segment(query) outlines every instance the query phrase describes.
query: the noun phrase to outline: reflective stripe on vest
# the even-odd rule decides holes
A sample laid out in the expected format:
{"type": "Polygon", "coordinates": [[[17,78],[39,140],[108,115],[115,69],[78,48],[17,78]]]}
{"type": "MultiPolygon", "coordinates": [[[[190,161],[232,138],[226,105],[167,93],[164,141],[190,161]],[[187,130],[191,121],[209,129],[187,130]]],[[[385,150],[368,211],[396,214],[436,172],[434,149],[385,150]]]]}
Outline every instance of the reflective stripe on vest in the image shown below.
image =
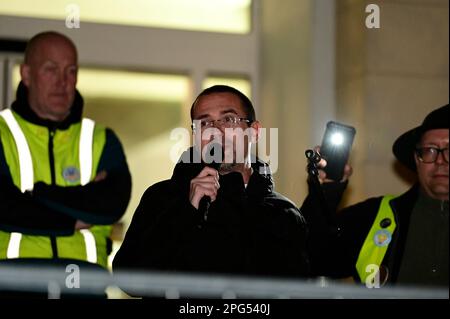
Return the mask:
{"type": "MultiPolygon", "coordinates": [[[[0,114],[4,119],[13,136],[17,147],[20,165],[21,187],[22,192],[34,189],[34,180],[33,163],[29,146],[23,133],[10,108],[0,112],[0,114]]],[[[79,148],[80,180],[82,187],[91,181],[90,180],[92,173],[93,158],[92,154],[93,142],[93,137],[95,126],[95,122],[89,119],[83,119],[81,125],[79,148]]],[[[97,263],[96,243],[94,235],[88,230],[82,230],[81,232],[84,238],[87,258],[88,262],[97,263]]],[[[14,232],[11,233],[7,251],[7,259],[19,258],[20,242],[23,234],[14,232]]]]}
{"type": "Polygon", "coordinates": [[[10,259],[19,258],[20,244],[22,238],[22,234],[20,233],[14,232],[10,234],[10,238],[7,250],[7,259],[10,259]]]}
{"type": "Polygon", "coordinates": [[[95,238],[91,231],[87,229],[81,229],[80,232],[83,235],[85,243],[87,259],[87,261],[93,263],[97,263],[97,251],[95,238]]]}
{"type": "Polygon", "coordinates": [[[33,163],[29,146],[23,133],[10,108],[0,112],[0,114],[4,119],[8,127],[12,134],[15,141],[18,152],[19,158],[21,188],[22,193],[23,192],[32,190],[34,186],[34,180],[33,163]]]}
{"type": "Polygon", "coordinates": [[[356,265],[357,271],[362,283],[365,283],[367,278],[370,274],[373,279],[374,264],[376,266],[375,270],[379,268],[383,260],[393,236],[396,226],[394,214],[390,205],[389,202],[397,196],[388,195],[383,197],[376,217],[360,251],[356,265]],[[383,221],[389,219],[390,223],[387,227],[382,227],[383,221]]]}
{"type": "Polygon", "coordinates": [[[92,151],[94,130],[95,126],[95,122],[89,119],[83,119],[82,122],[80,137],[79,148],[80,175],[81,186],[84,186],[89,183],[91,178],[92,172],[92,151]]]}

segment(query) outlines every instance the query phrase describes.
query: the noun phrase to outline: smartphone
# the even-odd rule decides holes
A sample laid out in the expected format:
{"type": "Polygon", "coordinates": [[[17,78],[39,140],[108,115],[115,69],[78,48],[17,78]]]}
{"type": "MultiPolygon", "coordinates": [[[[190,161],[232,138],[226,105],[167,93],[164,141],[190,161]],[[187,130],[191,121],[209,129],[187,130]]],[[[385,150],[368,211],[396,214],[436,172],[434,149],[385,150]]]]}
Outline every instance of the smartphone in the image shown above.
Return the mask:
{"type": "Polygon", "coordinates": [[[323,138],[320,152],[322,157],[328,162],[324,170],[327,174],[327,178],[337,181],[341,180],[343,176],[345,165],[347,163],[356,131],[354,127],[333,121],[329,121],[326,126],[326,129],[323,138]]]}

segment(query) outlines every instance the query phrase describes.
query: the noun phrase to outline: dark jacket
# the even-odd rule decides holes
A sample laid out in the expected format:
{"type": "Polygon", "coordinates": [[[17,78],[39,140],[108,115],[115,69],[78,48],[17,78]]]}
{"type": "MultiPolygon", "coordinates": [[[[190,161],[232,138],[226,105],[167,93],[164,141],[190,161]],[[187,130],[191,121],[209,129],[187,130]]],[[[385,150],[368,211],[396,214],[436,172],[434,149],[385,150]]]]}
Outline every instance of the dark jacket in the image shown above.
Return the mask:
{"type": "Polygon", "coordinates": [[[273,191],[273,181],[269,172],[261,173],[259,169],[267,164],[258,161],[253,167],[254,171],[246,189],[240,172],[220,176],[217,200],[211,203],[206,223],[189,201],[190,182],[203,168],[203,164],[191,164],[177,163],[171,179],[156,184],[147,189],[136,211],[124,241],[113,262],[114,271],[130,269],[213,273],[270,276],[292,276],[301,277],[309,275],[309,265],[306,253],[306,224],[300,212],[291,201],[273,191]]]}
{"type": "MultiPolygon", "coordinates": [[[[90,183],[85,186],[61,187],[54,184],[48,185],[41,182],[35,184],[32,194],[28,193],[23,194],[14,184],[4,155],[2,144],[0,142],[0,230],[11,232],[15,231],[26,234],[35,235],[73,235],[75,222],[79,219],[90,224],[104,225],[111,224],[120,219],[127,207],[131,192],[131,177],[122,147],[118,139],[112,130],[106,129],[106,143],[102,152],[97,172],[106,171],[108,176],[102,181],[90,183]]],[[[26,88],[21,82],[18,87],[16,100],[12,105],[12,109],[29,122],[46,127],[50,130],[66,130],[73,124],[81,121],[83,102],[81,95],[77,92],[70,114],[67,119],[59,123],[41,119],[33,112],[28,104],[26,88]]],[[[51,167],[53,175],[55,168],[51,167]]]]}
{"type": "MultiPolygon", "coordinates": [[[[310,186],[310,194],[302,206],[302,211],[307,212],[306,218],[311,227],[310,248],[310,254],[313,272],[316,275],[335,277],[339,278],[353,276],[355,280],[360,281],[359,277],[356,271],[356,263],[362,246],[371,228],[379,209],[382,197],[371,198],[342,210],[334,216],[324,216],[331,212],[335,212],[346,184],[331,183],[323,185],[323,189],[329,206],[327,212],[321,211],[317,190],[310,186]]],[[[395,221],[397,226],[381,266],[381,276],[387,275],[387,282],[396,283],[406,242],[411,213],[418,196],[419,188],[415,185],[405,193],[389,202],[394,213],[395,221]]]]}

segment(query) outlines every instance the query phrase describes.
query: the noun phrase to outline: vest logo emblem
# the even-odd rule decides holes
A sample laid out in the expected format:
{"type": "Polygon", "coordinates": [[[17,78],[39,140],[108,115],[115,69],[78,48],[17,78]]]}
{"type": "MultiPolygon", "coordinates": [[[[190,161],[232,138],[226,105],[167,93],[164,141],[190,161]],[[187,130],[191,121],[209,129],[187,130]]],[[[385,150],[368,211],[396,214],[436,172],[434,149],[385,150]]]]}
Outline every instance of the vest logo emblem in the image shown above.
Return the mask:
{"type": "Polygon", "coordinates": [[[65,181],[69,183],[75,183],[79,182],[80,178],[80,172],[78,168],[71,166],[70,167],[66,167],[63,171],[63,174],[62,174],[65,181]]]}
{"type": "Polygon", "coordinates": [[[379,247],[383,247],[388,245],[391,241],[392,237],[392,233],[385,229],[381,229],[376,232],[373,238],[375,245],[379,247]]]}

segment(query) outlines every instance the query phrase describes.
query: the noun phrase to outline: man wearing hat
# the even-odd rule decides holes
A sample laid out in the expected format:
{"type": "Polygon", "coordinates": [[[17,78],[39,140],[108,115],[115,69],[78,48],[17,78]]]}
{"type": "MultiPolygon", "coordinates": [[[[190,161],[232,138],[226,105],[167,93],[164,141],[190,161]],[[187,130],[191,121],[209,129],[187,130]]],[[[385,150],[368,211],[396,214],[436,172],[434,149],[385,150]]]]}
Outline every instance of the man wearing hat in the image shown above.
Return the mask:
{"type": "MultiPolygon", "coordinates": [[[[417,174],[417,183],[405,193],[399,196],[384,196],[370,199],[344,209],[331,218],[332,222],[317,210],[320,205],[312,187],[302,209],[311,226],[311,251],[312,265],[316,275],[335,277],[352,277],[368,287],[379,287],[388,282],[392,284],[434,287],[448,287],[449,255],[449,104],[430,112],[421,125],[401,135],[393,144],[393,153],[402,164],[417,174]],[[328,223],[327,227],[319,226],[328,223]]],[[[320,180],[331,211],[335,211],[347,183],[327,182],[325,173],[321,171],[320,180]]]]}

